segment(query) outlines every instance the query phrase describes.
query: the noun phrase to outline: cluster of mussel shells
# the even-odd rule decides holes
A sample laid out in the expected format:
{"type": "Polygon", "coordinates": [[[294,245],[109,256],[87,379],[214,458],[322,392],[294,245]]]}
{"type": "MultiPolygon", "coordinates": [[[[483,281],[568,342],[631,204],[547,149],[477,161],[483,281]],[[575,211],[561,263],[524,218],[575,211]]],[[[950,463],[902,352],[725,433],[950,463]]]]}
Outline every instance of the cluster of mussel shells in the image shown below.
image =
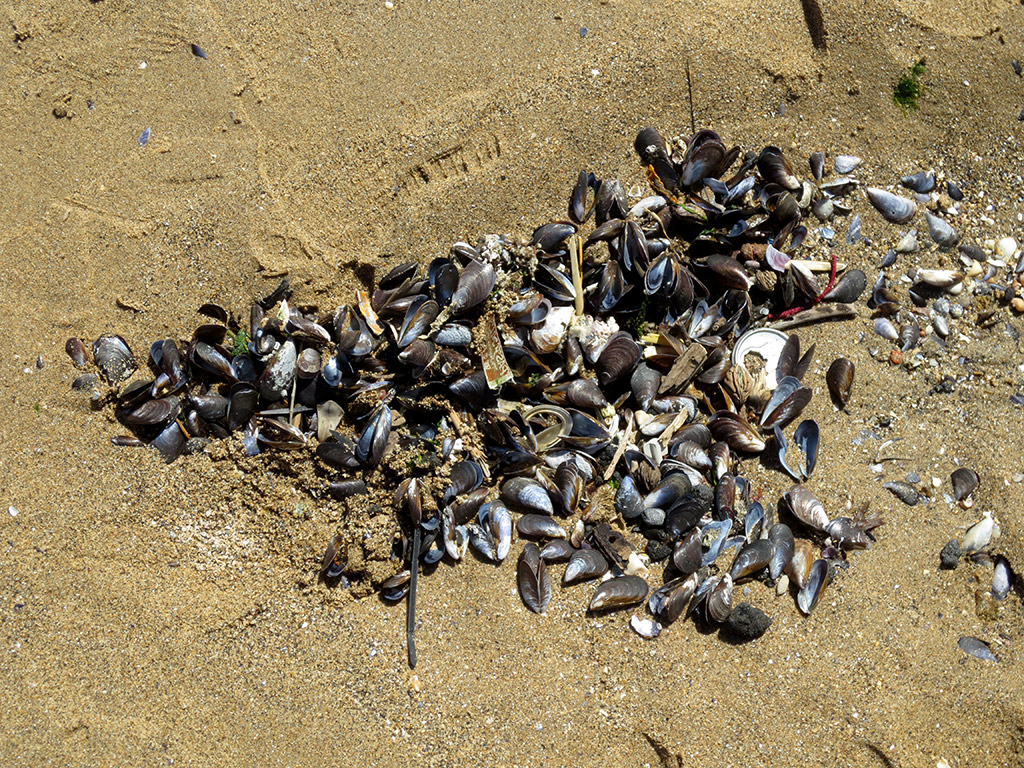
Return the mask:
{"type": "MultiPolygon", "coordinates": [[[[868,546],[877,517],[832,517],[803,484],[813,474],[820,438],[817,423],[804,419],[788,442],[783,431],[808,405],[813,389],[802,382],[814,350],[800,354],[798,337],[777,333],[774,350],[759,372],[732,354],[735,343],[773,314],[823,300],[853,301],[864,287],[862,272],[824,295],[815,270],[789,255],[807,238],[806,215],[827,220],[844,209],[848,186],[822,183],[821,163],[811,159],[812,181],[801,181],[777,146],[744,154],[707,129],[668,144],[654,128],[644,128],[634,142],[654,194],[632,201],[621,182],[581,171],[570,193],[567,219],[542,224],[527,242],[489,235],[474,245],[460,241],[423,271],[416,263],[400,264],[349,303],[329,312],[293,302],[287,283],[252,305],[246,324],[215,304],[200,309],[209,318],[186,340],[158,339],[141,366],[122,338],[105,334],[92,345],[97,374],[77,388],[98,391],[134,435],[120,443],[154,445],[168,461],[209,439],[238,433],[248,455],[270,449],[315,452],[329,478],[327,489],[351,508],[373,487],[396,488],[398,573],[380,586],[386,599],[414,598],[417,571],[464,558],[469,548],[485,561],[500,562],[510,554],[515,535],[529,540],[518,559],[517,577],[524,604],[541,613],[551,600],[549,564],[566,561],[563,583],[602,579],[587,605],[594,612],[640,604],[649,596],[650,561],[666,563],[666,582],[650,594],[650,611],[666,624],[686,612],[718,623],[729,615],[737,581],[791,582],[801,611],[810,612],[850,550],[868,546]],[[773,508],[738,471],[739,462],[770,447],[796,483],[773,508]],[[628,531],[644,535],[644,552],[635,552],[628,531]],[[612,514],[602,489],[616,484],[612,514]]],[[[835,404],[845,407],[853,380],[853,364],[837,360],[826,379],[835,404]]],[[[346,570],[345,530],[332,537],[321,566],[324,579],[338,579],[346,570]]],[[[86,346],[73,338],[67,348],[76,364],[87,365],[86,346]]]]}

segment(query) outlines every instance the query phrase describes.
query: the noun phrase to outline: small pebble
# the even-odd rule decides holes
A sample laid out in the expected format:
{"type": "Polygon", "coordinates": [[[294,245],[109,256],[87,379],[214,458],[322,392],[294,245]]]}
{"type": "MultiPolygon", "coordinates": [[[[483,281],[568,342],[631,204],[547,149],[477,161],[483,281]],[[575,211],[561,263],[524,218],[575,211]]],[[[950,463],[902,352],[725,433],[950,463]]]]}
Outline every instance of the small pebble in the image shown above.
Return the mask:
{"type": "Polygon", "coordinates": [[[14,517],[18,516],[19,512],[18,508],[12,505],[8,507],[8,510],[9,514],[13,517],[14,517]]]}
{"type": "Polygon", "coordinates": [[[953,570],[958,566],[961,554],[960,542],[956,539],[952,539],[942,549],[940,553],[940,569],[947,570],[953,570]]]}

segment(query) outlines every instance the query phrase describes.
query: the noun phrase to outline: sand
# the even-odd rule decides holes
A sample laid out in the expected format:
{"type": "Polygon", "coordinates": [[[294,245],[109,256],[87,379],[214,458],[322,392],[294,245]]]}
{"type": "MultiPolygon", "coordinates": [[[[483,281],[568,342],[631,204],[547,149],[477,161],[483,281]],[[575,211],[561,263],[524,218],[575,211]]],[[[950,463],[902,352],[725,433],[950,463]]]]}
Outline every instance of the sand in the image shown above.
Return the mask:
{"type": "MultiPolygon", "coordinates": [[[[18,2],[0,8],[4,55],[0,142],[0,330],[0,761],[5,765],[756,765],[1003,766],[1024,764],[1024,662],[1020,595],[1012,593],[996,616],[979,617],[974,601],[991,571],[970,564],[939,572],[938,551],[986,510],[997,513],[1004,535],[996,547],[1024,572],[1021,416],[1020,319],[1003,306],[990,329],[964,322],[948,351],[915,370],[892,366],[862,303],[857,319],[800,331],[818,350],[808,379],[818,392],[808,409],[826,435],[813,489],[830,509],[867,502],[888,521],[809,618],[756,583],[747,597],[775,618],[763,638],[737,647],[682,622],[651,642],[631,632],[628,612],[594,618],[583,612],[589,588],[557,589],[547,616],[528,614],[515,592],[513,564],[443,566],[420,584],[419,667],[405,666],[404,609],[316,582],[319,556],[344,516],[359,513],[310,491],[318,476],[286,458],[239,461],[227,450],[163,465],[154,453],[111,446],[122,427],[69,390],[76,373],[62,350],[66,338],[118,331],[140,352],[152,339],[185,334],[200,320],[195,308],[213,299],[241,313],[286,274],[302,299],[326,306],[349,301],[356,285],[406,259],[429,260],[460,238],[491,232],[524,233],[562,212],[579,168],[636,185],[644,180],[630,146],[638,128],[655,123],[667,134],[690,130],[686,67],[692,72],[694,121],[749,149],[775,143],[799,159],[816,150],[865,158],[857,177],[891,185],[901,174],[934,167],[960,183],[966,196],[954,224],[968,240],[1021,236],[1023,84],[1010,62],[1024,56],[1024,11],[1011,1],[827,0],[821,3],[828,50],[814,48],[800,3],[485,2],[224,3],[18,2]],[[907,508],[885,491],[871,465],[886,440],[883,479],[940,478],[932,503],[907,508]],[[856,363],[857,379],[848,412],[837,412],[823,393],[824,370],[840,354],[856,363]],[[924,58],[926,92],[917,111],[904,112],[890,98],[897,78],[924,58]],[[959,463],[977,469],[982,481],[970,511],[944,501],[949,474],[959,463]],[[1001,663],[978,662],[956,647],[963,634],[989,640],[1001,663]],[[953,391],[932,389],[947,374],[953,391]]],[[[859,201],[869,246],[847,247],[840,256],[873,277],[881,255],[900,235],[859,201]]],[[[789,485],[782,475],[747,461],[750,476],[774,499],[789,485]]],[[[930,266],[948,265],[950,256],[926,249],[912,257],[930,266]]]]}

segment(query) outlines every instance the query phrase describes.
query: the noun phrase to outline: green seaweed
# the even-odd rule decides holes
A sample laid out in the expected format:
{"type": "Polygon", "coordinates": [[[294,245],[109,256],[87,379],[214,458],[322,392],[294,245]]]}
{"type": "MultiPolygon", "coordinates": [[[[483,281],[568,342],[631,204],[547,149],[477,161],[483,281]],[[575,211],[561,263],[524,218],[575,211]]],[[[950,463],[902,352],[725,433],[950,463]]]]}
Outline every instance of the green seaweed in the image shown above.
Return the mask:
{"type": "Polygon", "coordinates": [[[919,100],[925,91],[921,78],[925,71],[925,61],[921,60],[913,65],[896,83],[893,93],[893,101],[907,111],[917,110],[919,106],[919,100]]]}

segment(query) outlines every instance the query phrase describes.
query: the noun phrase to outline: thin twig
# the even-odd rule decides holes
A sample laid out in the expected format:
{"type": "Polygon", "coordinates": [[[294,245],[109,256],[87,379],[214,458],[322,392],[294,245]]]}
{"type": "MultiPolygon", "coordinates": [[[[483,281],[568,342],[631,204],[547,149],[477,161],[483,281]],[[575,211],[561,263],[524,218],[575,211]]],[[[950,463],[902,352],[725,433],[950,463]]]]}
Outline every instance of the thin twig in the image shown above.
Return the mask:
{"type": "Polygon", "coordinates": [[[693,100],[691,75],[689,58],[686,59],[686,74],[689,106],[691,125],[691,135],[696,133],[693,100]]]}

